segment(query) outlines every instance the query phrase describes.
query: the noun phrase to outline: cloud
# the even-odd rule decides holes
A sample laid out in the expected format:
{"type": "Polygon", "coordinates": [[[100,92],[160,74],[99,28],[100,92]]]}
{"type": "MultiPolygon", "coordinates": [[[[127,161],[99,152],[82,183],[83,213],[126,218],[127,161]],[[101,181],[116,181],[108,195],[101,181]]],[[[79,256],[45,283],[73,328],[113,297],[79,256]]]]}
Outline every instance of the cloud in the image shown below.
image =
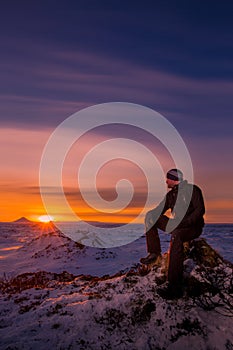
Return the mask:
{"type": "Polygon", "coordinates": [[[232,125],[231,113],[233,100],[233,82],[222,79],[199,79],[189,78],[150,68],[116,58],[109,60],[108,56],[82,52],[62,51],[57,48],[46,50],[42,46],[40,50],[43,58],[38,61],[36,65],[29,63],[25,71],[25,62],[19,62],[11,69],[13,62],[3,62],[4,71],[2,77],[2,81],[5,85],[5,93],[0,94],[0,124],[5,125],[43,128],[49,126],[54,126],[58,124],[71,114],[83,108],[96,103],[115,101],[133,102],[154,108],[170,119],[176,125],[199,135],[200,123],[203,134],[229,131],[222,122],[232,125]],[[11,89],[15,93],[10,93],[11,89]]]}

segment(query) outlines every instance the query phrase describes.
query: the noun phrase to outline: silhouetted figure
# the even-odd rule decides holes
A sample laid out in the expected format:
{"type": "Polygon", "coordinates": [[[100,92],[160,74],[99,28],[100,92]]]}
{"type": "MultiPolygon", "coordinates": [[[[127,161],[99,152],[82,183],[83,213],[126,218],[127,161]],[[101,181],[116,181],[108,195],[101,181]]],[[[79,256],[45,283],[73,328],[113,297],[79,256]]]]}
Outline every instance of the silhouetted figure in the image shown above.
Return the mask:
{"type": "Polygon", "coordinates": [[[183,180],[183,173],[178,169],[172,169],[168,171],[166,181],[167,185],[170,190],[166,195],[162,202],[158,206],[147,213],[145,219],[146,237],[148,256],[139,260],[144,264],[148,264],[156,260],[161,254],[161,250],[160,241],[158,233],[158,229],[170,233],[171,237],[170,252],[168,272],[168,282],[165,286],[158,288],[158,293],[162,296],[169,299],[176,298],[182,296],[183,292],[182,288],[184,251],[183,250],[183,243],[199,237],[201,235],[204,224],[203,216],[205,212],[204,202],[201,189],[198,186],[190,184],[185,180],[183,180]],[[172,217],[170,218],[165,214],[170,208],[172,217]]]}

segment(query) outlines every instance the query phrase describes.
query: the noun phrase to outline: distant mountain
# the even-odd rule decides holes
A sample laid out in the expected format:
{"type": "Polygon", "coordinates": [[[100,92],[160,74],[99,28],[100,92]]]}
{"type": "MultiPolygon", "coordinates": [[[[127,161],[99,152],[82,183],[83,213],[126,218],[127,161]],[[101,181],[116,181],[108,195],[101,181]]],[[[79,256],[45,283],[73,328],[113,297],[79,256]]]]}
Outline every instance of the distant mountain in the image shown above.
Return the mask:
{"type": "Polygon", "coordinates": [[[18,219],[12,222],[16,223],[30,223],[34,222],[30,220],[25,217],[22,217],[18,219]]]}

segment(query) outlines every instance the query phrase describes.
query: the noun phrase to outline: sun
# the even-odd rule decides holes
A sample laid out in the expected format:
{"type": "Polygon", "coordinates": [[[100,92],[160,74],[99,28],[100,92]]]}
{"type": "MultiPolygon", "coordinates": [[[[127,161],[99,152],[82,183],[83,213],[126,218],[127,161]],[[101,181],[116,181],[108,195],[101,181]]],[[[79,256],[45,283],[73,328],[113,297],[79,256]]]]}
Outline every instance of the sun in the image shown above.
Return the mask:
{"type": "Polygon", "coordinates": [[[52,221],[53,221],[53,217],[49,215],[43,215],[39,217],[38,218],[39,221],[44,223],[48,223],[52,221]]]}

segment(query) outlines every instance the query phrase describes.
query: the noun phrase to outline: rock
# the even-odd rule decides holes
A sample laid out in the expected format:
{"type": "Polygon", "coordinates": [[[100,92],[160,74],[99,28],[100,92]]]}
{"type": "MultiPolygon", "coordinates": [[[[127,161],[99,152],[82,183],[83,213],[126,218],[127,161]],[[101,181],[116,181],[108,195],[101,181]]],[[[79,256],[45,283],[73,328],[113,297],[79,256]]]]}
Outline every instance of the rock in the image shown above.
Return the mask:
{"type": "Polygon", "coordinates": [[[208,244],[204,238],[200,238],[192,241],[190,245],[191,250],[190,255],[198,264],[207,266],[211,267],[215,267],[222,263],[223,263],[223,258],[208,244]]]}

